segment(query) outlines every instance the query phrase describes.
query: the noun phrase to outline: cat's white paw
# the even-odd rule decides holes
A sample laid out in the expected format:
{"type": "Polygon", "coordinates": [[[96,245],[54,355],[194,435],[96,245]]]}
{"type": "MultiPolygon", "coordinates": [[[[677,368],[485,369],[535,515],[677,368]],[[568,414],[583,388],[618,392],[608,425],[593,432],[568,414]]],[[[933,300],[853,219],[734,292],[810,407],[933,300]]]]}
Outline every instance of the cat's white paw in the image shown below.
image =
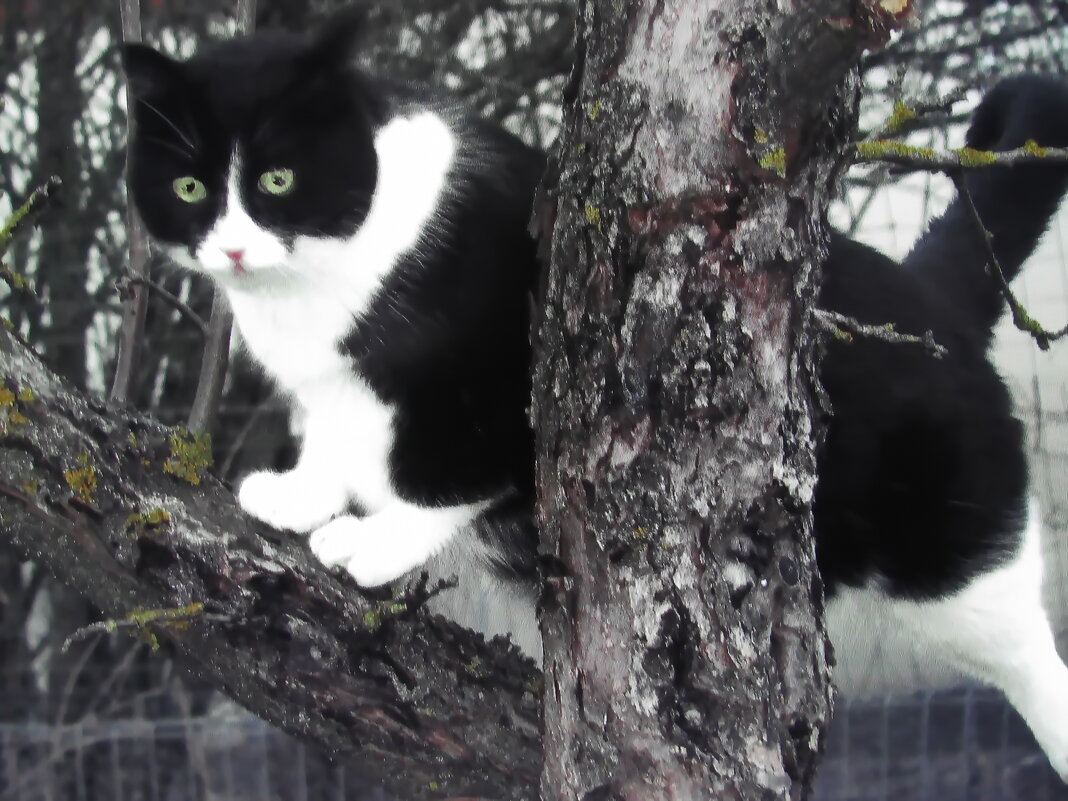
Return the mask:
{"type": "Polygon", "coordinates": [[[379,514],[364,518],[344,516],[331,521],[313,533],[309,541],[312,551],[320,561],[329,566],[343,565],[361,586],[374,587],[391,582],[421,564],[431,555],[421,550],[413,551],[403,533],[392,528],[388,514],[379,514]]]}
{"type": "Polygon", "coordinates": [[[361,586],[378,586],[394,580],[420,566],[441,549],[460,529],[469,524],[486,504],[477,504],[449,507],[427,508],[405,503],[397,503],[367,517],[343,516],[331,521],[313,533],[309,541],[312,551],[325,565],[343,565],[361,586]]]}
{"type": "Polygon", "coordinates": [[[262,471],[250,474],[243,480],[237,495],[239,503],[246,512],[276,528],[287,529],[303,533],[314,529],[345,509],[347,499],[343,491],[327,485],[321,480],[311,480],[308,476],[292,471],[284,473],[262,471]]]}

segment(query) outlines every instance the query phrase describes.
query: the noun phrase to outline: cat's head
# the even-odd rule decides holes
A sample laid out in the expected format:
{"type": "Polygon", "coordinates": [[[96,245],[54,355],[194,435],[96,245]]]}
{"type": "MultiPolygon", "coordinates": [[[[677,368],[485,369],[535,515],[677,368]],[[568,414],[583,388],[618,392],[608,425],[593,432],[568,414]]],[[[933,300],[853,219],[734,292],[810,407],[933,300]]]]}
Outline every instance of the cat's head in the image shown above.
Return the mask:
{"type": "Polygon", "coordinates": [[[374,129],[381,111],[370,85],[352,65],[354,34],[351,24],[340,23],[314,36],[268,33],[218,43],[184,62],[175,61],[144,45],[126,45],[123,58],[131,92],[134,133],[130,145],[132,198],[151,235],[179,264],[203,271],[225,286],[253,284],[286,274],[288,256],[301,237],[350,236],[366,217],[377,178],[374,129]]]}

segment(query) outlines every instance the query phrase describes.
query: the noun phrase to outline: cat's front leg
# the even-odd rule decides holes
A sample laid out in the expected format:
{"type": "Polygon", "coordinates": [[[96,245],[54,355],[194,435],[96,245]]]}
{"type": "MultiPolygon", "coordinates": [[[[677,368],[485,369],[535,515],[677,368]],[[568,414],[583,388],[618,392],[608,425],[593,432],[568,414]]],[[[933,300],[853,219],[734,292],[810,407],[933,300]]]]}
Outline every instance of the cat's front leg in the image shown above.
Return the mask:
{"type": "Polygon", "coordinates": [[[303,533],[316,529],[344,510],[348,501],[347,495],[337,476],[324,471],[314,471],[299,466],[287,472],[260,471],[248,475],[241,484],[238,493],[238,502],[244,510],[258,519],[280,529],[287,529],[303,533]]]}
{"type": "Polygon", "coordinates": [[[347,515],[331,521],[314,532],[309,540],[312,551],[325,565],[343,565],[360,585],[368,587],[378,586],[394,580],[422,564],[443,548],[450,539],[476,518],[487,504],[481,503],[447,507],[426,507],[397,501],[364,518],[347,515]]]}

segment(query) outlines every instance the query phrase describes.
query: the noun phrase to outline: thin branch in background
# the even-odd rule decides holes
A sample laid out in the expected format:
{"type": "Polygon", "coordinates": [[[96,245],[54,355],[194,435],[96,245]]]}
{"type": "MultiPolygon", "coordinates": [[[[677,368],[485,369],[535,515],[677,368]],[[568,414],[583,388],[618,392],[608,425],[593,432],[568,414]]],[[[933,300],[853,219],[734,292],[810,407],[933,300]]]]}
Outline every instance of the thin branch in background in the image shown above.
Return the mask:
{"type": "Polygon", "coordinates": [[[907,144],[901,141],[881,139],[855,142],[850,147],[853,163],[879,162],[892,164],[914,171],[937,171],[952,175],[962,170],[981,168],[1009,167],[1026,164],[1068,165],[1068,148],[1048,148],[1029,142],[1022,147],[1006,151],[984,151],[966,147],[942,151],[907,144]]]}
{"type": "Polygon", "coordinates": [[[859,336],[876,339],[893,344],[918,344],[926,348],[932,357],[941,358],[947,354],[947,349],[934,340],[932,332],[928,330],[921,336],[900,333],[889,323],[881,325],[864,324],[853,318],[833,311],[822,309],[813,309],[813,317],[819,327],[836,338],[848,342],[855,336],[859,336]]]}
{"type": "MultiPolygon", "coordinates": [[[[188,421],[188,428],[195,433],[210,431],[217,416],[226,375],[232,324],[232,314],[220,290],[216,288],[203,358],[195,396],[188,421]]],[[[249,33],[253,30],[256,11],[256,0],[237,0],[235,13],[239,32],[249,33]]]]}
{"type": "Polygon", "coordinates": [[[137,275],[126,268],[123,273],[115,282],[116,289],[124,298],[128,298],[133,286],[142,286],[150,291],[178,312],[198,329],[202,336],[208,337],[208,325],[201,316],[188,305],[161,285],[144,276],[137,275]]]}
{"type": "Polygon", "coordinates": [[[221,291],[216,290],[207,331],[207,339],[202,359],[196,392],[188,420],[187,427],[194,433],[209,432],[218,412],[227,371],[232,321],[232,314],[221,291]]]}
{"type": "Polygon", "coordinates": [[[14,210],[0,229],[0,259],[6,254],[11,242],[20,229],[30,223],[34,217],[46,208],[50,201],[54,199],[62,183],[60,177],[52,175],[48,178],[45,183],[32,192],[30,196],[24,203],[14,210]]]}
{"type": "MultiPolygon", "coordinates": [[[[125,303],[118,344],[116,370],[109,399],[116,403],[128,403],[138,371],[143,340],[143,333],[147,310],[147,287],[135,283],[129,299],[125,303]]],[[[126,161],[127,179],[127,230],[129,271],[137,276],[146,277],[149,260],[149,248],[147,234],[136,210],[130,200],[129,172],[130,168],[130,154],[128,148],[126,161]]],[[[120,7],[123,41],[134,43],[142,41],[139,0],[120,0],[120,7]]],[[[127,83],[128,141],[132,140],[134,98],[127,83]]]]}
{"type": "Polygon", "coordinates": [[[254,29],[257,0],[237,0],[235,14],[238,30],[239,32],[250,33],[254,29]]]}
{"type": "Polygon", "coordinates": [[[1040,349],[1044,351],[1049,349],[1051,343],[1068,335],[1068,325],[1057,331],[1048,331],[1036,320],[1031,315],[1016,297],[1007,280],[993,247],[993,236],[985,227],[966,184],[963,171],[957,171],[951,175],[958,193],[963,200],[977,231],[983,242],[989,260],[988,267],[998,282],[1000,290],[1010,309],[1014,326],[1032,337],[1040,349]]]}
{"type": "Polygon", "coordinates": [[[263,415],[272,411],[280,411],[285,409],[285,405],[281,403],[278,397],[272,395],[255,406],[245,423],[234,439],[225,458],[219,467],[217,475],[224,481],[232,480],[231,472],[235,461],[252,432],[257,428],[263,415]]]}
{"type": "Polygon", "coordinates": [[[965,98],[969,88],[961,86],[943,96],[930,101],[915,101],[906,103],[899,99],[894,100],[893,111],[880,129],[862,138],[866,141],[878,141],[893,136],[904,136],[916,129],[927,127],[933,122],[944,123],[945,119],[952,111],[953,106],[965,98]]]}

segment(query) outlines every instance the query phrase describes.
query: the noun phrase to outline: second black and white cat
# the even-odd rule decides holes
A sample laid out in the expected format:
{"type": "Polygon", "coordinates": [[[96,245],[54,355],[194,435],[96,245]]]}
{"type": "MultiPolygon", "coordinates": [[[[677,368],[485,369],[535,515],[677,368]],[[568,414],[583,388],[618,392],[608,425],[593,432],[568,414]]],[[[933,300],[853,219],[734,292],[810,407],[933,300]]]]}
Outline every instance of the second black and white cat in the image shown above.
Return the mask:
{"type": "MultiPolygon", "coordinates": [[[[368,77],[354,67],[350,31],[338,24],[319,36],[267,33],[220,43],[181,64],[143,46],[127,47],[125,61],[134,100],[132,196],[154,240],[179,264],[209,275],[229,298],[245,348],[292,404],[303,436],[299,458],[291,471],[254,473],[240,485],[239,501],[248,512],[275,526],[309,533],[311,549],[324,563],[344,566],[362,585],[380,585],[418,568],[460,576],[459,586],[441,600],[442,611],[489,634],[509,634],[534,657],[541,652],[535,613],[532,443],[525,412],[530,398],[529,303],[539,268],[526,228],[544,157],[500,129],[437,97],[368,77]]],[[[863,691],[872,673],[896,671],[895,660],[920,658],[1000,687],[1029,723],[1057,771],[1068,778],[1068,671],[1057,654],[1041,598],[1040,514],[1029,500],[1022,427],[1012,415],[1010,396],[985,355],[1002,302],[969,219],[960,202],[953,204],[901,265],[842,236],[834,237],[820,302],[826,308],[916,334],[931,329],[950,354],[936,362],[922,349],[865,340],[830,343],[821,374],[835,412],[820,459],[815,511],[818,561],[827,588],[829,627],[840,659],[835,682],[846,691],[863,691]]],[[[1068,186],[1068,171],[1050,166],[974,172],[968,184],[1010,279],[1030,254],[1068,186]]],[[[977,148],[1008,149],[1034,139],[1047,146],[1068,146],[1068,84],[1048,77],[1007,79],[986,96],[975,115],[967,142],[977,148]]]]}

